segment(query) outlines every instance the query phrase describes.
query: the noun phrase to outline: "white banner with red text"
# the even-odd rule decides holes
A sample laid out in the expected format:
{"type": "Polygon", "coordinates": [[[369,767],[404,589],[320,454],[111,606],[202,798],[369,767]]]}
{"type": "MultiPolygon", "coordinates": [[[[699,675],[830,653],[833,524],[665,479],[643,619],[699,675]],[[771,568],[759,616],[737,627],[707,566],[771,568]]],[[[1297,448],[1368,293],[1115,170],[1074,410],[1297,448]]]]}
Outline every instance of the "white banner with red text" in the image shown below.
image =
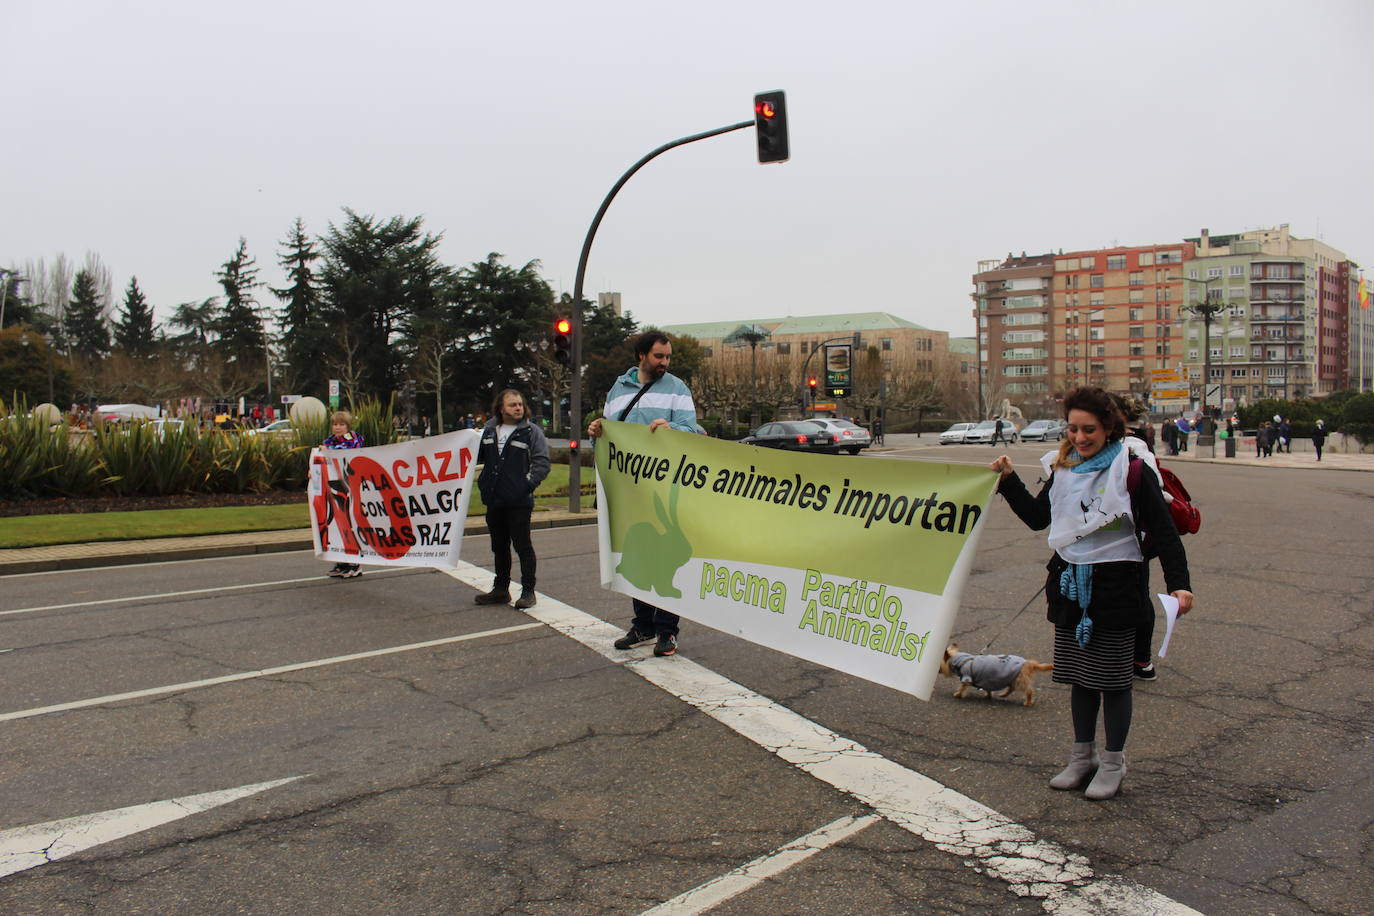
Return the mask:
{"type": "Polygon", "coordinates": [[[390,445],[350,450],[317,448],[311,455],[308,493],[315,553],[321,558],[338,562],[393,566],[456,568],[473,484],[480,433],[475,430],[464,430],[390,445]]]}

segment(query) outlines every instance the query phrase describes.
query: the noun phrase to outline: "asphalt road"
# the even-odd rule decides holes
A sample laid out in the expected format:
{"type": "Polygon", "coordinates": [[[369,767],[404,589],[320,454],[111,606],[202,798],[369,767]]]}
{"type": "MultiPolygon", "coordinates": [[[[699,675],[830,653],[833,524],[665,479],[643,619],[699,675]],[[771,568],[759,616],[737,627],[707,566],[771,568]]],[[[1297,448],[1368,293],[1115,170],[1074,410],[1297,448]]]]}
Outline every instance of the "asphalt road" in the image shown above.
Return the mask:
{"type": "MultiPolygon", "coordinates": [[[[1374,546],[1368,534],[1374,474],[1197,465],[1177,466],[1204,513],[1204,530],[1186,539],[1199,606],[1181,625],[1158,682],[1139,685],[1124,794],[1103,804],[1046,788],[1069,744],[1067,690],[1042,677],[1035,707],[953,696],[944,681],[929,704],[686,622],[678,659],[606,650],[607,633],[628,623],[628,601],[598,588],[594,527],[539,532],[540,616],[470,603],[482,571],[371,570],[355,581],[330,580],[310,554],[290,553],[6,577],[0,585],[0,873],[24,851],[115,837],[0,879],[0,913],[633,913],[700,889],[672,912],[696,912],[718,890],[720,913],[1015,913],[1112,911],[1092,900],[1157,900],[1159,913],[1282,914],[1374,912],[1371,772],[1374,546]],[[15,829],[127,808],[130,813],[19,834],[15,829]],[[756,859],[768,880],[720,882],[756,859]],[[809,858],[785,852],[790,843],[808,838],[809,858]],[[242,798],[192,797],[244,787],[242,798]],[[127,820],[145,828],[115,836],[127,820]]],[[[1046,546],[996,500],[956,629],[961,646],[1049,659],[1053,639],[1039,602],[1016,614],[1042,581],[1046,546]]],[[[911,444],[882,458],[985,463],[993,449],[911,444]]],[[[1041,445],[1010,448],[1029,480],[1041,445]]],[[[465,560],[486,563],[485,537],[465,542],[465,560]]]]}

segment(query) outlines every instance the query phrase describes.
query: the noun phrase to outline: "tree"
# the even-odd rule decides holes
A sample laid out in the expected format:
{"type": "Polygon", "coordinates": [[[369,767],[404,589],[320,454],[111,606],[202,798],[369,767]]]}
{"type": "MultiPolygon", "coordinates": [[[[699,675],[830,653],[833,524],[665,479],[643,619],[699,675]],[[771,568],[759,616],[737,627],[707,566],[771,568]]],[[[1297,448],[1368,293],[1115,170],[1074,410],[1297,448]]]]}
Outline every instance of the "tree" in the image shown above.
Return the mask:
{"type": "Polygon", "coordinates": [[[5,270],[0,279],[0,328],[31,323],[33,319],[34,308],[22,288],[27,278],[10,268],[5,270]]]}
{"type": "Polygon", "coordinates": [[[69,404],[72,394],[72,373],[36,328],[16,325],[0,330],[0,399],[11,409],[15,406],[12,398],[19,398],[30,406],[49,401],[50,386],[52,403],[62,406],[69,404]]]}
{"type": "Polygon", "coordinates": [[[68,345],[76,356],[83,360],[97,360],[104,357],[110,349],[110,335],[104,313],[105,303],[101,301],[94,275],[84,268],[77,272],[72,288],[72,297],[67,306],[64,321],[68,345]]]}
{"type": "Polygon", "coordinates": [[[531,387],[539,378],[535,354],[548,337],[554,318],[553,295],[549,286],[538,274],[539,261],[530,261],[518,270],[502,263],[502,254],[491,252],[485,259],[459,271],[453,285],[454,318],[457,328],[459,361],[453,376],[459,391],[473,393],[479,404],[487,404],[499,388],[518,383],[531,387]]]}
{"type": "Polygon", "coordinates": [[[346,218],[340,226],[331,225],[321,240],[323,255],[318,277],[323,316],[329,328],[329,351],[338,350],[333,344],[345,334],[366,359],[356,363],[359,393],[384,397],[398,389],[406,359],[413,354],[413,347],[393,347],[405,323],[415,317],[436,314],[446,294],[452,272],[434,254],[442,237],[423,232],[423,219],[394,217],[385,221],[344,208],[346,218]]]}
{"type": "Polygon", "coordinates": [[[153,311],[138,285],[136,277],[132,277],[125,295],[122,312],[114,327],[114,340],[116,347],[132,357],[147,357],[152,353],[156,343],[153,311]]]}
{"type": "Polygon", "coordinates": [[[278,262],[285,271],[288,282],[286,287],[269,289],[284,304],[278,319],[282,331],[286,384],[295,393],[318,393],[324,391],[327,381],[326,367],[329,348],[329,328],[322,315],[320,293],[314,265],[321,256],[314,242],[305,233],[303,222],[298,216],[287,238],[282,241],[284,248],[278,262]]]}
{"type": "Polygon", "coordinates": [[[170,321],[172,327],[180,329],[184,332],[171,338],[169,342],[184,354],[193,358],[198,358],[208,351],[213,341],[217,339],[217,321],[218,303],[216,298],[210,297],[198,303],[194,302],[183,303],[177,306],[170,321]]]}
{"type": "Polygon", "coordinates": [[[246,239],[241,237],[235,254],[222,265],[216,276],[224,292],[224,300],[216,320],[218,335],[217,347],[227,360],[244,366],[261,367],[265,370],[266,358],[266,340],[257,300],[253,296],[253,290],[259,286],[255,261],[246,252],[246,239]]]}

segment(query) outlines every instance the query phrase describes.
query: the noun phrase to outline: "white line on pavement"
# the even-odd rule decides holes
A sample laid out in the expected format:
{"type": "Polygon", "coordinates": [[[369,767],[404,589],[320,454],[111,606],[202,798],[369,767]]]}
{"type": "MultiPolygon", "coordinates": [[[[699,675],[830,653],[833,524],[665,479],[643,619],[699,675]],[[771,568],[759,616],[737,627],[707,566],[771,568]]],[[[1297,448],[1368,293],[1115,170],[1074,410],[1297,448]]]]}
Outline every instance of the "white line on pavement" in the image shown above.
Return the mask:
{"type": "Polygon", "coordinates": [[[297,776],[229,789],[165,800],[0,831],[0,877],[48,863],[98,845],[140,832],[304,778],[297,776]]]}
{"type": "Polygon", "coordinates": [[[692,916],[705,912],[800,863],[820,851],[846,839],[880,820],[875,814],[856,818],[844,817],[786,844],[771,852],[644,912],[643,916],[692,916]]]}
{"type": "MultiPolygon", "coordinates": [[[[918,772],[907,769],[761,695],[680,655],[659,659],[644,651],[618,652],[611,644],[623,631],[592,615],[541,594],[537,605],[523,612],[630,670],[812,776],[861,801],[898,826],[935,844],[940,850],[964,857],[982,874],[1005,881],[1016,894],[1040,898],[1047,912],[1062,914],[1153,914],[1157,916],[1201,916],[1196,911],[1159,893],[1121,877],[1096,874],[1088,859],[1051,842],[1038,839],[1028,828],[918,772]]],[[[460,560],[457,568],[443,572],[483,592],[492,588],[494,573],[460,560]]]]}
{"type": "MultiPolygon", "coordinates": [[[[317,576],[251,583],[246,583],[198,589],[77,602],[45,606],[40,606],[0,611],[0,617],[21,614],[141,601],[188,596],[310,582],[324,583],[328,580],[323,576],[317,576]]],[[[407,567],[408,572],[419,567],[407,567]]]]}
{"type": "Polygon", "coordinates": [[[24,719],[54,713],[105,705],[122,701],[162,695],[281,674],[446,645],[541,627],[541,623],[528,623],[479,632],[298,663],[128,692],[0,714],[0,722],[24,719]]]}

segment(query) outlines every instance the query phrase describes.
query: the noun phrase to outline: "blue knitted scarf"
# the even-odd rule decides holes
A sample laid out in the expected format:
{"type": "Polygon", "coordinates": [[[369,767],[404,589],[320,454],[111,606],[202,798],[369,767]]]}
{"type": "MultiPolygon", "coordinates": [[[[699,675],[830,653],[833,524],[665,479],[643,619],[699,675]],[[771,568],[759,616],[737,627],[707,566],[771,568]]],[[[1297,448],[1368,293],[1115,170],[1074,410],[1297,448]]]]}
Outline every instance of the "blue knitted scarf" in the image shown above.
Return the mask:
{"type": "MultiPolygon", "coordinates": [[[[1091,564],[1074,564],[1070,563],[1062,573],[1059,582],[1060,592],[1067,598],[1077,602],[1083,612],[1075,631],[1075,638],[1081,647],[1086,648],[1093,630],[1093,622],[1088,615],[1088,609],[1091,603],[1092,593],[1093,568],[1091,564]]],[[[1070,471],[1076,474],[1095,473],[1110,466],[1122,449],[1122,444],[1119,440],[1108,444],[1095,455],[1071,467],[1070,471]]],[[[1076,451],[1071,451],[1067,457],[1071,460],[1080,457],[1076,451]]]]}

